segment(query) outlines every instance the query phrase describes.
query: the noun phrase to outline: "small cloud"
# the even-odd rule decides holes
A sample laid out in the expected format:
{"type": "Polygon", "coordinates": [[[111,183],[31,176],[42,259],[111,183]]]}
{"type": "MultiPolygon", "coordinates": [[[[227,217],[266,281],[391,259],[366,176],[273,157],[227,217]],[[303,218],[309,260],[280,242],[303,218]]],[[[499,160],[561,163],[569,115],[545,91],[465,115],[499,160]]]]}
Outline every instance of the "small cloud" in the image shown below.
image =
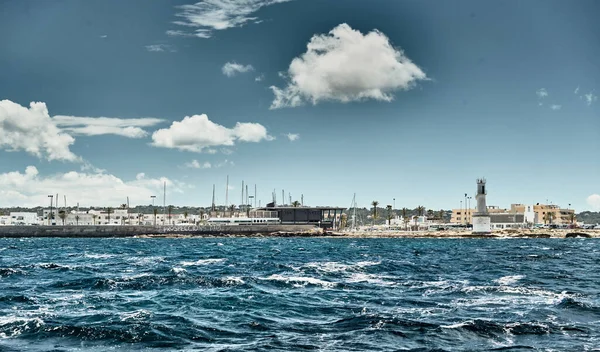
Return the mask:
{"type": "Polygon", "coordinates": [[[587,198],[587,202],[590,207],[595,211],[600,211],[600,195],[598,194],[593,194],[588,197],[587,198]]]}
{"type": "Polygon", "coordinates": [[[543,106],[543,103],[541,102],[538,103],[539,106],[543,106]]]}
{"type": "Polygon", "coordinates": [[[300,136],[299,134],[289,133],[287,134],[283,134],[290,140],[288,141],[292,141],[292,142],[297,140],[301,137],[300,136]]]}
{"type": "Polygon", "coordinates": [[[203,169],[210,169],[212,166],[210,162],[207,162],[201,163],[196,160],[191,160],[193,161],[184,164],[184,167],[188,168],[203,169]]]}
{"type": "Polygon", "coordinates": [[[256,77],[255,76],[255,81],[258,82],[260,82],[264,80],[264,74],[262,74],[260,75],[256,77]]]}
{"type": "Polygon", "coordinates": [[[103,38],[107,38],[107,35],[101,35],[100,38],[105,39],[103,38]]]}
{"type": "Polygon", "coordinates": [[[221,150],[221,154],[222,153],[226,155],[230,155],[233,154],[233,150],[226,148],[222,148],[221,150]]]}
{"type": "Polygon", "coordinates": [[[589,106],[594,102],[598,100],[598,96],[594,95],[593,96],[593,92],[591,92],[582,96],[584,97],[584,98],[588,106],[589,106]]]}
{"type": "Polygon", "coordinates": [[[550,107],[551,109],[557,111],[555,110],[559,110],[561,109],[561,105],[553,104],[555,105],[551,105],[550,107]]]}
{"type": "Polygon", "coordinates": [[[233,166],[235,165],[233,161],[230,161],[226,159],[224,161],[219,163],[214,166],[217,168],[219,168],[227,166],[233,166]]]}
{"type": "Polygon", "coordinates": [[[145,178],[145,173],[141,172],[143,173],[138,173],[136,176],[136,180],[141,180],[145,178]]]}
{"type": "Polygon", "coordinates": [[[149,45],[145,46],[146,50],[150,52],[164,52],[166,51],[173,52],[177,51],[171,46],[166,44],[152,44],[154,45],[149,45]]]}
{"type": "Polygon", "coordinates": [[[536,95],[540,98],[544,98],[548,96],[548,93],[546,89],[544,88],[542,88],[536,91],[536,95]]]}
{"type": "Polygon", "coordinates": [[[575,89],[574,94],[578,94],[580,87],[579,86],[575,89]]]}
{"type": "Polygon", "coordinates": [[[228,77],[232,77],[238,74],[239,73],[245,73],[254,70],[253,66],[249,65],[245,65],[239,64],[235,62],[227,62],[222,68],[222,73],[228,77]]]}

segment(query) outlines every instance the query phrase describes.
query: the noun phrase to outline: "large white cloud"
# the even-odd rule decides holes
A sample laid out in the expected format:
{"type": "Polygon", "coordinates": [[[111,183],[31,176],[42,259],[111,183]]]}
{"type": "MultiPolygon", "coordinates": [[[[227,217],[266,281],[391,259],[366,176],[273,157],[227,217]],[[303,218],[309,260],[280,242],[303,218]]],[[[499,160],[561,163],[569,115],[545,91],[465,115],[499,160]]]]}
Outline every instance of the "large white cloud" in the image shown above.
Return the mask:
{"type": "Polygon", "coordinates": [[[192,36],[200,38],[211,38],[213,30],[223,30],[235,27],[240,27],[250,22],[259,23],[258,19],[253,14],[261,8],[278,3],[288,2],[292,0],[205,0],[192,4],[184,5],[176,7],[181,11],[176,15],[183,20],[174,22],[175,24],[190,28],[194,28],[193,32],[178,30],[171,30],[167,31],[167,35],[178,36],[192,36]]]}
{"type": "Polygon", "coordinates": [[[393,47],[388,38],[382,33],[376,30],[365,35],[346,24],[340,24],[327,34],[314,35],[307,45],[307,51],[299,57],[293,59],[287,72],[289,81],[286,88],[270,87],[276,96],[270,108],[292,107],[301,105],[305,102],[316,104],[321,101],[335,101],[346,102],[372,99],[382,101],[393,101],[393,92],[402,89],[406,90],[412,88],[418,80],[427,79],[426,74],[416,65],[398,48],[393,47]]]}
{"type": "Polygon", "coordinates": [[[598,194],[592,194],[587,198],[587,202],[590,207],[595,211],[600,211],[600,195],[598,194]]]}
{"type": "Polygon", "coordinates": [[[0,174],[0,206],[23,206],[27,207],[44,206],[49,204],[48,194],[59,194],[62,204],[62,197],[66,194],[68,203],[72,205],[78,203],[82,206],[118,206],[124,203],[128,196],[132,205],[149,203],[151,195],[161,195],[165,181],[169,192],[183,193],[190,186],[184,183],[166,178],[146,178],[145,174],[141,173],[133,180],[125,181],[113,175],[102,173],[88,173],[72,171],[43,177],[39,175],[37,168],[29,165],[24,172],[11,172],[0,174]]]}
{"type": "Polygon", "coordinates": [[[41,102],[31,102],[29,108],[20,105],[9,100],[2,100],[0,103],[0,148],[12,151],[24,151],[35,156],[49,160],[76,161],[80,159],[69,148],[76,141],[72,136],[55,126],[49,114],[45,103],[41,102]]]}
{"type": "Polygon", "coordinates": [[[249,65],[245,65],[239,64],[235,62],[227,62],[222,68],[222,73],[228,77],[232,77],[238,74],[239,73],[244,73],[249,72],[254,70],[253,66],[249,65]]]}
{"type": "Polygon", "coordinates": [[[91,136],[112,134],[130,138],[142,138],[147,136],[148,132],[143,129],[143,127],[152,127],[164,121],[157,118],[137,118],[127,119],[103,117],[81,117],[57,115],[52,118],[53,122],[63,130],[75,135],[84,135],[91,136]]]}
{"type": "Polygon", "coordinates": [[[206,114],[199,115],[187,116],[181,121],[174,121],[169,128],[161,129],[154,132],[152,136],[153,141],[152,145],[159,147],[172,148],[186,151],[197,152],[204,152],[207,147],[226,146],[233,146],[237,141],[246,142],[259,142],[263,140],[271,140],[274,138],[268,134],[266,128],[260,124],[256,123],[237,123],[234,128],[228,128],[210,121],[206,114]]]}

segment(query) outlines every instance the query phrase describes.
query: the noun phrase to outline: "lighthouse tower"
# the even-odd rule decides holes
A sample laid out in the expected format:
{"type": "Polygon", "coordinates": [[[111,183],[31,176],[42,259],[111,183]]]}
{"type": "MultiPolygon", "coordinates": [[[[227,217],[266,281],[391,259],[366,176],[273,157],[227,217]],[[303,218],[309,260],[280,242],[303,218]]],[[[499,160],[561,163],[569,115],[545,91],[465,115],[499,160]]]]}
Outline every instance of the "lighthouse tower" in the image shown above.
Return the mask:
{"type": "Polygon", "coordinates": [[[482,178],[483,179],[477,179],[477,193],[476,195],[477,207],[476,211],[473,215],[473,234],[487,234],[491,233],[491,224],[490,217],[487,210],[486,199],[486,180],[482,178]]]}

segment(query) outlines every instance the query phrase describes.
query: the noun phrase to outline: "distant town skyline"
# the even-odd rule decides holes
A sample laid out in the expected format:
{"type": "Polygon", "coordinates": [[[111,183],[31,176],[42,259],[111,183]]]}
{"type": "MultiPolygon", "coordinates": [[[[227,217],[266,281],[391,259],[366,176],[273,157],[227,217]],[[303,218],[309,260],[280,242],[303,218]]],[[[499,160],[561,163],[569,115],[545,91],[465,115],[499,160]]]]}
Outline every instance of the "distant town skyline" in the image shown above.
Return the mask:
{"type": "Polygon", "coordinates": [[[600,130],[598,45],[600,3],[596,1],[453,1],[366,1],[250,0],[245,2],[181,0],[172,2],[122,1],[23,1],[0,2],[0,207],[49,205],[48,195],[66,195],[69,205],[117,207],[129,197],[131,206],[162,202],[163,183],[167,182],[167,203],[183,206],[209,206],[214,183],[217,203],[225,204],[226,179],[229,175],[229,204],[240,204],[242,180],[264,205],[275,189],[279,200],[284,189],[287,203],[304,197],[306,204],[349,207],[355,192],[358,206],[369,208],[372,201],[413,209],[420,205],[436,210],[459,208],[465,193],[474,197],[478,176],[488,180],[488,205],[549,203],[576,209],[600,211],[600,130]]]}

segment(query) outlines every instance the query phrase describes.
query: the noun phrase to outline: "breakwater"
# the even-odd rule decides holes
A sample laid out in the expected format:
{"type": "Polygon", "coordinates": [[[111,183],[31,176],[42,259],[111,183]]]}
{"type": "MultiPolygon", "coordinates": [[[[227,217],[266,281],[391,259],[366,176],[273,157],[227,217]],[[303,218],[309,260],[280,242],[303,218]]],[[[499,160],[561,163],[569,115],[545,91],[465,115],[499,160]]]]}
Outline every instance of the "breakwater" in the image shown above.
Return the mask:
{"type": "Polygon", "coordinates": [[[130,237],[149,236],[158,237],[182,235],[187,236],[264,236],[272,235],[287,236],[306,236],[323,234],[320,230],[311,225],[258,225],[236,226],[142,226],[107,226],[90,226],[0,226],[0,237],[16,238],[33,237],[89,237],[93,238],[116,237],[130,237]]]}

